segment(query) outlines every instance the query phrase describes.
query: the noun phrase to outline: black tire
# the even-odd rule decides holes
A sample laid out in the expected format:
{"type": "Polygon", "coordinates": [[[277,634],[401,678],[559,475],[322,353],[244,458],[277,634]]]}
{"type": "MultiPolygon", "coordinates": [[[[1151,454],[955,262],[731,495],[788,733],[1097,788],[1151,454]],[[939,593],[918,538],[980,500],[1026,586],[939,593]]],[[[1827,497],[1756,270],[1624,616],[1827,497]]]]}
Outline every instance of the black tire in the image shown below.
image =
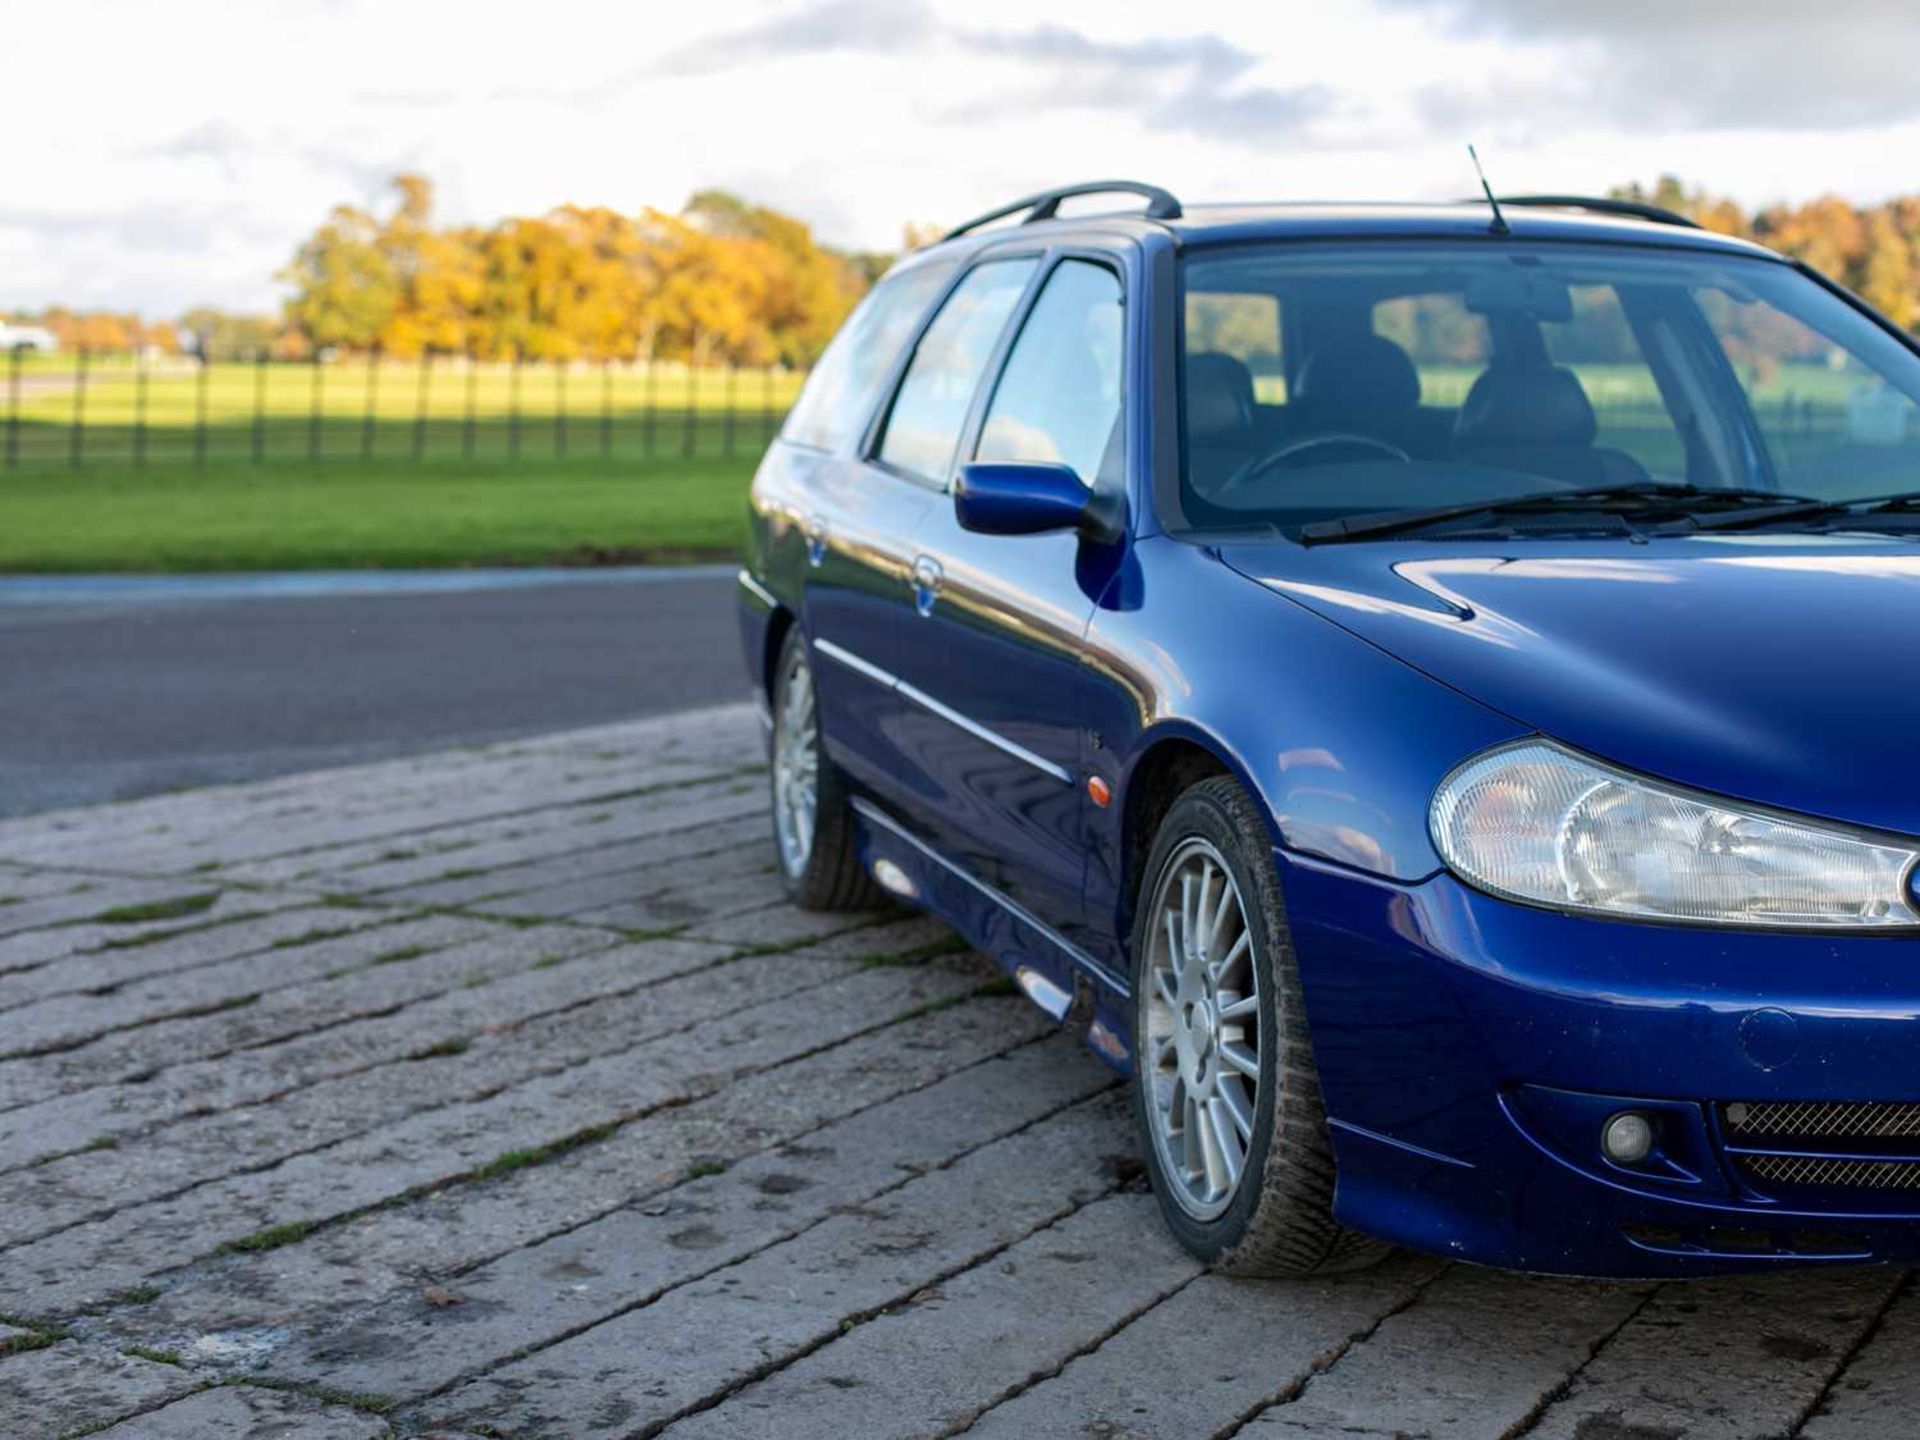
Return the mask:
{"type": "Polygon", "coordinates": [[[1169,1229],[1191,1253],[1223,1272],[1242,1275],[1295,1276],[1361,1269],[1389,1254],[1391,1246],[1336,1224],[1331,1216],[1335,1171],[1291,939],[1265,824],[1256,805],[1233,779],[1222,776],[1196,783],[1176,799],[1159,828],[1141,879],[1131,945],[1135,999],[1132,1103],[1149,1174],[1169,1229]],[[1148,1019],[1154,928],[1167,924],[1155,902],[1176,859],[1214,853],[1224,863],[1238,892],[1253,965],[1259,966],[1259,1078],[1240,1178],[1219,1213],[1197,1217],[1175,1193],[1191,1194],[1160,1154],[1151,1090],[1148,1019]]]}
{"type": "Polygon", "coordinates": [[[782,724],[789,723],[788,702],[790,691],[802,673],[811,695],[811,659],[804,635],[796,626],[786,633],[775,668],[771,697],[774,730],[770,738],[770,782],[772,790],[776,854],[787,894],[799,908],[821,911],[869,910],[886,907],[890,901],[859,862],[854,843],[854,829],[844,778],[826,756],[822,745],[817,704],[809,706],[805,723],[811,726],[812,752],[815,758],[815,807],[809,842],[796,853],[789,846],[782,830],[779,761],[782,724]]]}

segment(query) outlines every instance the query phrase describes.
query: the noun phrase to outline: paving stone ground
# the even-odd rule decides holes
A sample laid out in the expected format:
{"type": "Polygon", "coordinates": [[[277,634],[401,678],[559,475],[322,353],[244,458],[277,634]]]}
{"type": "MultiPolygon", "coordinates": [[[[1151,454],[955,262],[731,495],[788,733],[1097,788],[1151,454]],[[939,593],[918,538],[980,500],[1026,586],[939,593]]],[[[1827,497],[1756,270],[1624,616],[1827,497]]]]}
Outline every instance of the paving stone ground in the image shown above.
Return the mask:
{"type": "Polygon", "coordinates": [[[1806,1272],[1694,1284],[1606,1284],[1501,1275],[1404,1254],[1361,1276],[1265,1284],[1209,1275],[1169,1242],[1143,1185],[1115,1080],[934,921],[900,913],[822,917],[783,904],[765,821],[758,721],[730,708],[519,743],[0,823],[0,1440],[78,1435],[382,1440],[402,1436],[1081,1440],[1354,1437],[1405,1440],[1903,1440],[1920,1434],[1920,1293],[1896,1271],[1806,1272]]]}

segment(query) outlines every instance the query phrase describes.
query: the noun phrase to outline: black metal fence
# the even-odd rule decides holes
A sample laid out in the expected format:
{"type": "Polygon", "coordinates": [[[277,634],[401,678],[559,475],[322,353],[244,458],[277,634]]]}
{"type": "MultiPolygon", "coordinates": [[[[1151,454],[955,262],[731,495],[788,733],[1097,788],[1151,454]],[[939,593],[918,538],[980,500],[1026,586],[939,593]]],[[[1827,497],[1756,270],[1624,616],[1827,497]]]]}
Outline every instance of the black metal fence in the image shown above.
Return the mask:
{"type": "Polygon", "coordinates": [[[0,417],[0,469],[166,464],[333,462],[436,458],[512,462],[589,457],[629,460],[753,457],[774,437],[805,376],[781,367],[695,366],[669,361],[543,361],[432,354],[402,359],[371,355],[205,362],[196,358],[80,351],[50,356],[15,350],[6,355],[0,417]]]}

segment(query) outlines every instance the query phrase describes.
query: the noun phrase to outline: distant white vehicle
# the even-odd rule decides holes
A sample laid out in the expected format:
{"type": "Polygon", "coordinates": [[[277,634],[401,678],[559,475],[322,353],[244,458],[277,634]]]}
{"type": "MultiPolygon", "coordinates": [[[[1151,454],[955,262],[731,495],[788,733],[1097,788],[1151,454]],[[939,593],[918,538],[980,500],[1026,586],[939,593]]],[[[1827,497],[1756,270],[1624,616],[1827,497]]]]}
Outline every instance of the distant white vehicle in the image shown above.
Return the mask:
{"type": "Polygon", "coordinates": [[[51,330],[36,326],[16,326],[0,321],[0,351],[22,349],[48,354],[56,353],[59,349],[58,339],[51,330]]]}

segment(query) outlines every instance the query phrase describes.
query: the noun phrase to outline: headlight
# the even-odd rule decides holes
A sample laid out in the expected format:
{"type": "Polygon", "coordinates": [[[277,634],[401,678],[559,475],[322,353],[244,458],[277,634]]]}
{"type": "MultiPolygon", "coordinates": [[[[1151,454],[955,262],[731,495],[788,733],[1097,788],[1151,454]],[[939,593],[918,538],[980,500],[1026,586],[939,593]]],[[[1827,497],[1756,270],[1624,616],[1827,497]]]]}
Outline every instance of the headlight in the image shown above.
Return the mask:
{"type": "Polygon", "coordinates": [[[1790,928],[1920,926],[1909,882],[1920,848],[1889,844],[1810,823],[1741,810],[1725,802],[1624,773],[1542,741],[1528,741],[1487,752],[1461,765],[1440,785],[1432,804],[1429,824],[1440,855],[1461,879],[1498,895],[1563,909],[1660,920],[1790,928]]]}

